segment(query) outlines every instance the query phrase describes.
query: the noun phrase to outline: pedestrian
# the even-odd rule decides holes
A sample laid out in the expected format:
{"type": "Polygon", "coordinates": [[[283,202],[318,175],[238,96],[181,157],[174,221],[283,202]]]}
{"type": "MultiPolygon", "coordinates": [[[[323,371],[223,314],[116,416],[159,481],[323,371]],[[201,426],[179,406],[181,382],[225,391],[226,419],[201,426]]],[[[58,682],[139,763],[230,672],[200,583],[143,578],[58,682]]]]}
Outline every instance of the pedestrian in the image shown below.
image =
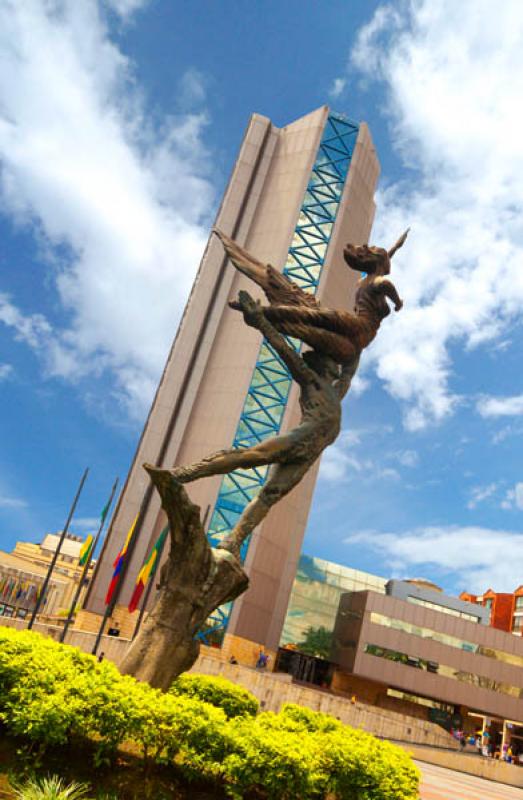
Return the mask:
{"type": "Polygon", "coordinates": [[[266,669],[268,661],[268,656],[262,651],[264,650],[260,650],[256,664],[256,668],[262,670],[266,669]]]}
{"type": "Polygon", "coordinates": [[[100,653],[97,658],[98,662],[101,663],[104,659],[105,655],[104,652],[100,652],[100,653]]]}

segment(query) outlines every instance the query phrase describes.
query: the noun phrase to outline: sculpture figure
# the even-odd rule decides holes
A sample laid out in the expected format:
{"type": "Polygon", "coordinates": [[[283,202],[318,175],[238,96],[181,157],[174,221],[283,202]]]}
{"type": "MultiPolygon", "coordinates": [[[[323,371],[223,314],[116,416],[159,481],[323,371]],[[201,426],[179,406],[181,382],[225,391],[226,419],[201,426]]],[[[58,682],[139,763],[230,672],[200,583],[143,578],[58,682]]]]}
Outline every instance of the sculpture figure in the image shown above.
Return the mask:
{"type": "Polygon", "coordinates": [[[408,228],[389,251],[378,247],[346,245],[344,249],[344,260],[351,269],[367,274],[359,281],[356,293],[354,312],[322,308],[316,298],[302,290],[270,265],[262,264],[222,232],[215,229],[235,267],[261,287],[271,304],[263,309],[266,317],[280,333],[300,339],[318,352],[329,356],[341,364],[353,361],[375,337],[383,319],[390,314],[387,297],[393,302],[396,311],[400,310],[403,304],[393,283],[385,276],[390,273],[392,256],[404,243],[408,234],[408,228]]]}
{"type": "Polygon", "coordinates": [[[300,388],[301,423],[295,428],[248,448],[222,450],[194,464],[167,469],[148,464],[144,465],[159,493],[170,524],[171,542],[169,557],[162,569],[158,599],[123,661],[122,670],[161,688],[167,688],[175,677],[194,663],[199,650],[195,635],[213,611],[226,601],[234,599],[248,587],[248,579],[240,562],[241,545],[268,513],[271,507],[295,487],[326,447],[335,441],[341,426],[341,401],[349,389],[358,365],[361,352],[374,338],[382,320],[390,313],[387,298],[391,299],[397,311],[403,306],[393,283],[385,277],[390,271],[390,258],[405,241],[407,230],[390,251],[375,247],[346,245],[343,255],[349,267],[368,273],[358,284],[354,313],[323,308],[318,301],[269,265],[264,265],[220,231],[216,231],[235,267],[261,287],[270,303],[264,307],[243,290],[230,306],[243,313],[246,324],[259,330],[281,358],[300,388]],[[200,520],[199,509],[191,503],[182,485],[205,477],[264,465],[270,466],[266,482],[256,497],[247,505],[234,528],[215,550],[210,547],[200,520]],[[295,337],[313,348],[300,355],[286,340],[285,336],[295,337]]]}
{"type": "MultiPolygon", "coordinates": [[[[266,309],[252,299],[248,293],[241,291],[235,307],[242,311],[246,324],[259,330],[285,363],[292,377],[300,387],[300,405],[302,416],[300,424],[292,430],[265,440],[249,448],[222,450],[192,465],[178,467],[167,471],[178,483],[185,483],[218,474],[226,474],[236,469],[246,469],[268,465],[273,465],[264,485],[256,497],[247,505],[234,529],[219,547],[228,550],[238,557],[244,540],[266,515],[271,507],[294,488],[327,446],[335,441],[341,426],[341,401],[348,390],[358,364],[358,357],[340,367],[331,357],[312,350],[299,355],[267,319],[266,309]]],[[[163,471],[146,464],[149,474],[163,471]]]]}

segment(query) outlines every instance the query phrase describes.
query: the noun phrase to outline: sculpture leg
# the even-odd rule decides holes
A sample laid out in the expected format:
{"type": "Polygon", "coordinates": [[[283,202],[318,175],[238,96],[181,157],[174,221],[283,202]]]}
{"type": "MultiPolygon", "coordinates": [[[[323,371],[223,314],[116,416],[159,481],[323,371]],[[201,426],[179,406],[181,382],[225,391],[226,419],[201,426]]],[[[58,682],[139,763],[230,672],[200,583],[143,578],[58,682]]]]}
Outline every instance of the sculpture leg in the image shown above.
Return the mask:
{"type": "Polygon", "coordinates": [[[273,467],[266,483],[255,498],[247,505],[233,530],[220,544],[218,548],[227,550],[239,558],[241,545],[268,513],[271,507],[287,494],[298,484],[314,462],[309,460],[305,462],[298,462],[286,464],[279,464],[273,467]]]}
{"type": "Polygon", "coordinates": [[[241,468],[246,469],[276,463],[288,448],[288,436],[274,437],[251,448],[239,449],[231,449],[220,451],[191,465],[176,467],[170,471],[172,475],[177,481],[184,483],[219,474],[225,474],[241,468]]]}

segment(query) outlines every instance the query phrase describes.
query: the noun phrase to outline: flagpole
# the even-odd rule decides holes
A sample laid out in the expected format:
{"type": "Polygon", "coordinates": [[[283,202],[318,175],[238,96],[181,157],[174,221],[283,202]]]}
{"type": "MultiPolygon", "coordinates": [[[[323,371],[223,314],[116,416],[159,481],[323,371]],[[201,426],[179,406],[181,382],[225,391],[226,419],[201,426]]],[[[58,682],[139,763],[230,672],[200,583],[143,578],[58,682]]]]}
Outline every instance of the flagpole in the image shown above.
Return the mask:
{"type": "Polygon", "coordinates": [[[111,489],[111,493],[107,503],[104,507],[101,517],[99,527],[84,566],[70,610],[61,635],[59,641],[63,643],[75,612],[81,591],[94,555],[101,534],[118,485],[119,480],[117,477],[111,489]]]}
{"type": "Polygon", "coordinates": [[[76,508],[77,503],[81,493],[90,468],[86,468],[82,477],[67,518],[65,526],[62,531],[57,547],[53,556],[40,592],[36,600],[35,607],[28,625],[28,631],[32,628],[41,605],[47,591],[48,585],[62,546],[68,531],[70,523],[76,508]]]}
{"type": "Polygon", "coordinates": [[[158,557],[155,562],[154,568],[150,576],[150,577],[143,600],[136,625],[133,633],[131,641],[135,638],[139,631],[143,618],[154,583],[155,576],[159,567],[161,559],[167,538],[166,536],[162,544],[158,554],[158,557]]]}
{"type": "Polygon", "coordinates": [[[106,607],[91,654],[96,655],[105,627],[107,621],[113,611],[120,594],[127,571],[134,549],[135,543],[140,532],[142,519],[147,505],[147,494],[143,499],[134,525],[134,529],[122,566],[113,594],[110,601],[106,607]]]}

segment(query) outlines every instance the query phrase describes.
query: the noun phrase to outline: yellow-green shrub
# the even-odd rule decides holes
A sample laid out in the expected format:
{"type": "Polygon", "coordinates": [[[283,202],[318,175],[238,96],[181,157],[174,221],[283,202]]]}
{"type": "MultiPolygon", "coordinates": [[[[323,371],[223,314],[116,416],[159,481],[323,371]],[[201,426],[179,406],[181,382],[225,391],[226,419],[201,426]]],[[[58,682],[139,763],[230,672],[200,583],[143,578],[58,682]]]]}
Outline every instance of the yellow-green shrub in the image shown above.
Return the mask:
{"type": "Polygon", "coordinates": [[[98,663],[94,657],[31,632],[20,632],[0,627],[0,718],[9,732],[43,746],[96,741],[99,757],[106,758],[123,742],[133,742],[141,747],[144,758],[157,763],[175,765],[187,778],[200,777],[222,784],[230,796],[238,799],[253,791],[269,800],[300,800],[326,797],[329,792],[339,800],[411,800],[417,799],[418,773],[409,757],[401,749],[341,724],[331,716],[287,704],[279,715],[269,712],[252,716],[254,704],[243,693],[231,691],[229,682],[184,676],[179,684],[208,688],[206,699],[214,698],[220,708],[187,693],[163,693],[118,672],[109,662],[98,663]]]}
{"type": "Polygon", "coordinates": [[[222,708],[228,718],[247,715],[252,716],[257,714],[259,707],[259,703],[255,696],[246,689],[220,676],[215,677],[199,674],[186,673],[178,677],[171,686],[170,692],[177,695],[184,695],[195,697],[216,707],[222,708]]]}

